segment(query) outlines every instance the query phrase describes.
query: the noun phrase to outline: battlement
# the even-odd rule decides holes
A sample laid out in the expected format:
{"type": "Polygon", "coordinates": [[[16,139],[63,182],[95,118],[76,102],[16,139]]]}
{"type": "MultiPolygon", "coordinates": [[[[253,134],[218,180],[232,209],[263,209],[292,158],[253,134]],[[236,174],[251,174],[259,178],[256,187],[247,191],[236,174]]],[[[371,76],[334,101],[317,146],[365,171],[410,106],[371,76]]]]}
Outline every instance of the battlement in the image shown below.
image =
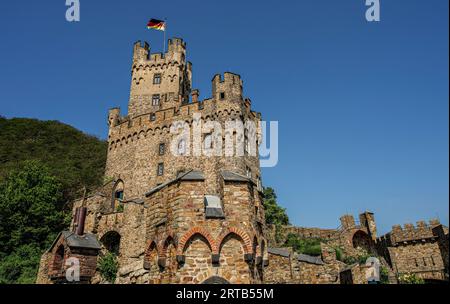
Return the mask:
{"type": "Polygon", "coordinates": [[[415,227],[413,224],[409,223],[404,224],[403,227],[400,225],[393,225],[391,233],[390,231],[391,240],[393,244],[403,242],[413,242],[425,240],[434,238],[435,236],[432,229],[440,224],[439,220],[435,219],[430,220],[428,224],[424,221],[418,221],[415,227]]]}
{"type": "Polygon", "coordinates": [[[225,100],[223,99],[234,101],[241,101],[243,93],[243,82],[240,75],[233,73],[229,72],[225,72],[223,75],[217,74],[213,77],[212,82],[212,98],[216,100],[225,100]]]}
{"type": "Polygon", "coordinates": [[[172,61],[176,61],[179,63],[184,63],[186,58],[186,43],[180,38],[173,38],[168,40],[168,47],[166,53],[151,53],[149,43],[145,41],[143,42],[139,40],[134,43],[133,50],[133,66],[136,66],[138,62],[145,62],[149,61],[157,63],[160,63],[172,61]]]}
{"type": "Polygon", "coordinates": [[[168,40],[168,53],[180,51],[184,51],[186,48],[186,43],[182,40],[184,39],[174,37],[174,38],[168,40]]]}
{"type": "Polygon", "coordinates": [[[128,139],[137,137],[137,135],[144,135],[165,132],[169,133],[171,125],[176,121],[185,121],[191,124],[193,119],[193,113],[199,113],[203,122],[220,118],[224,120],[231,120],[241,116],[246,117],[251,120],[258,121],[261,119],[260,113],[252,111],[249,107],[242,107],[238,104],[225,102],[221,103],[209,98],[185,104],[179,106],[155,111],[156,112],[146,113],[133,117],[120,115],[120,108],[115,108],[110,110],[109,117],[110,130],[109,135],[110,149],[119,147],[129,142],[128,139]]]}
{"type": "Polygon", "coordinates": [[[150,51],[150,45],[146,42],[143,43],[139,40],[135,42],[133,46],[133,61],[145,60],[148,59],[150,51]]]}

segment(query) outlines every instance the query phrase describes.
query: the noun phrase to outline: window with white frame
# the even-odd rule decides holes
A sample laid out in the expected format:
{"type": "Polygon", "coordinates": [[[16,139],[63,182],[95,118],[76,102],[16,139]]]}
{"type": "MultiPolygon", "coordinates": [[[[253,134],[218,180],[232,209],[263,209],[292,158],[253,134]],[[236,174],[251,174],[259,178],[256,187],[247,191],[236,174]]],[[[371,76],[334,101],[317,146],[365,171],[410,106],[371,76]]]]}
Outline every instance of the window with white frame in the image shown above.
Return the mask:
{"type": "Polygon", "coordinates": [[[158,94],[154,94],[152,97],[152,105],[154,106],[158,106],[160,103],[160,95],[158,94]]]}
{"type": "Polygon", "coordinates": [[[161,84],[161,74],[157,73],[156,75],[155,73],[153,80],[153,84],[161,84]]]}

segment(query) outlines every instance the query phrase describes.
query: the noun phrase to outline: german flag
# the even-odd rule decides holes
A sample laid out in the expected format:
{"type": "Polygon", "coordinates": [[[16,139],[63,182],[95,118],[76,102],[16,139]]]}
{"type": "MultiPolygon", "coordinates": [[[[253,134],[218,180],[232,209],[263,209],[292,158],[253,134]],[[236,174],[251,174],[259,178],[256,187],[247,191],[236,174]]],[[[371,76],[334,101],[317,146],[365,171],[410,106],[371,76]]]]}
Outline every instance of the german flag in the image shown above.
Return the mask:
{"type": "Polygon", "coordinates": [[[165,31],[165,22],[161,20],[156,19],[152,19],[148,22],[147,27],[149,29],[154,29],[162,31],[165,31]]]}

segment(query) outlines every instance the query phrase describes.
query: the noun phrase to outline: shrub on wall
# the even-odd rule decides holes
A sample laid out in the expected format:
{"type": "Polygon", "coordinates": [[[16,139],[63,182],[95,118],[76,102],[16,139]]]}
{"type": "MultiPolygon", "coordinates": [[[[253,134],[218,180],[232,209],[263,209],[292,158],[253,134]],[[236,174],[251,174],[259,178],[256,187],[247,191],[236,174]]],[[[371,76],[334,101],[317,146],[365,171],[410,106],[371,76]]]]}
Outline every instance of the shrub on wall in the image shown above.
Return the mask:
{"type": "Polygon", "coordinates": [[[381,266],[380,269],[380,283],[383,284],[389,284],[389,273],[387,268],[383,266],[381,266]]]}
{"type": "Polygon", "coordinates": [[[400,284],[423,284],[426,282],[421,278],[412,273],[409,273],[405,274],[399,275],[398,280],[400,284]]]}
{"type": "Polygon", "coordinates": [[[118,270],[118,266],[119,266],[116,255],[112,253],[107,253],[107,254],[100,258],[97,267],[99,272],[103,279],[110,283],[114,283],[118,270]]]}
{"type": "Polygon", "coordinates": [[[290,233],[289,235],[288,233],[287,239],[284,245],[286,247],[291,247],[298,253],[306,254],[308,255],[317,256],[321,255],[321,244],[322,240],[318,238],[300,238],[295,234],[290,233]]]}

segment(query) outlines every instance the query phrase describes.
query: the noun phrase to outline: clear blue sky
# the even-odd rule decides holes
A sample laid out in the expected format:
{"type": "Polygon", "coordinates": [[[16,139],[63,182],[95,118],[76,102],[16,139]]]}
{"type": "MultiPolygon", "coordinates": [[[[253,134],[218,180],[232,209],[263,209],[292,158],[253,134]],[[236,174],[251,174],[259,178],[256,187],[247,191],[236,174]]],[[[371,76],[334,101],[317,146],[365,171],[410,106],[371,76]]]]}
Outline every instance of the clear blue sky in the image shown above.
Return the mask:
{"type": "Polygon", "coordinates": [[[280,155],[278,167],[263,169],[263,183],[275,187],[281,204],[286,207],[294,224],[306,226],[337,227],[339,215],[349,212],[354,214],[367,209],[374,212],[381,231],[387,232],[392,224],[410,222],[437,217],[448,224],[449,196],[449,123],[448,0],[381,0],[381,23],[366,23],[364,0],[241,1],[129,1],[81,0],[81,23],[68,23],[65,19],[65,0],[29,1],[3,1],[0,6],[0,115],[8,117],[29,117],[62,121],[86,132],[104,138],[107,134],[106,116],[108,107],[119,106],[126,111],[129,88],[132,43],[140,39],[149,41],[154,52],[162,51],[162,33],[145,29],[148,18],[168,18],[168,36],[182,36],[188,43],[188,60],[193,62],[195,87],[200,89],[202,97],[210,96],[212,75],[225,71],[232,71],[243,75],[245,95],[252,99],[255,110],[262,112],[265,120],[278,120],[280,128],[280,155]]]}

